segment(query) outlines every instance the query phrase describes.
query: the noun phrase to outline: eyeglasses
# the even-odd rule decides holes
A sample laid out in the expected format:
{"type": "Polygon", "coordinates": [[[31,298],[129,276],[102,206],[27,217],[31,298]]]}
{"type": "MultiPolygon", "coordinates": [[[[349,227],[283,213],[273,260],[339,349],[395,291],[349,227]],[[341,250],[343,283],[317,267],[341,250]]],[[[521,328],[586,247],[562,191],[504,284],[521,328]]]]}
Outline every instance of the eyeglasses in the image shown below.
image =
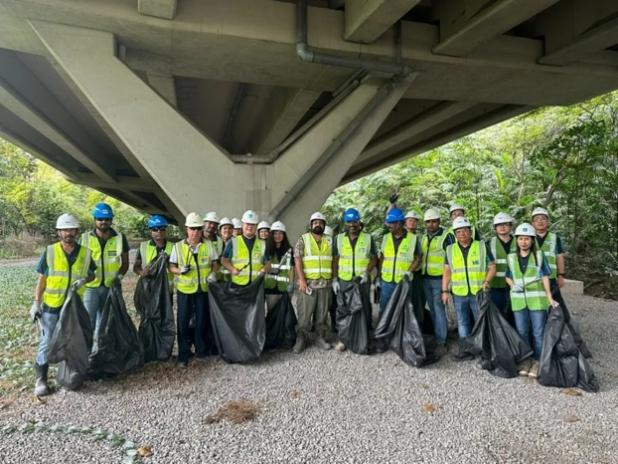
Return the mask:
{"type": "Polygon", "coordinates": [[[164,227],[156,227],[154,228],[150,228],[150,231],[155,232],[165,231],[167,229],[164,227]]]}
{"type": "Polygon", "coordinates": [[[195,231],[202,231],[203,229],[203,227],[188,227],[190,230],[195,231]]]}

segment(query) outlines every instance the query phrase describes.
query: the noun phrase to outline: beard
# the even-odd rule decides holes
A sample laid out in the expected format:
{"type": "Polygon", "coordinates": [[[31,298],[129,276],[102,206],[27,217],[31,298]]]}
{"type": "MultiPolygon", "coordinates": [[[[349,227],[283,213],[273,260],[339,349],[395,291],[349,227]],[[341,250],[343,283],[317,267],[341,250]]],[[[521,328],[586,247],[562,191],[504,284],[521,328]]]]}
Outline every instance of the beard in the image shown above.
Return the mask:
{"type": "Polygon", "coordinates": [[[324,227],[320,226],[314,226],[311,231],[315,234],[318,235],[322,235],[324,231],[324,227]]]}

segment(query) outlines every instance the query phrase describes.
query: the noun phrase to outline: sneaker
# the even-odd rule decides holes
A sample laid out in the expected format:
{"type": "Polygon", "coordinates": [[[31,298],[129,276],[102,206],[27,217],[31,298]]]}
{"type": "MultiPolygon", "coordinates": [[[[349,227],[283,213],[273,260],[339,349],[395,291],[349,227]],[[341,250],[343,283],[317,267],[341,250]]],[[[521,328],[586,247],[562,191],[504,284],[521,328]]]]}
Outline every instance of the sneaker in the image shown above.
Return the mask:
{"type": "Polygon", "coordinates": [[[34,395],[38,397],[46,396],[50,394],[51,393],[49,388],[47,384],[41,379],[37,379],[36,382],[34,391],[34,395]]]}
{"type": "Polygon", "coordinates": [[[319,348],[323,350],[330,350],[332,347],[332,345],[324,340],[324,338],[320,337],[318,337],[315,342],[315,345],[319,348]]]}
{"type": "Polygon", "coordinates": [[[528,373],[528,377],[537,379],[538,375],[539,365],[538,361],[533,361],[528,373]]]}
{"type": "Polygon", "coordinates": [[[528,358],[520,364],[519,373],[520,376],[528,376],[531,366],[531,362],[528,358]]]}
{"type": "Polygon", "coordinates": [[[296,342],[293,348],[293,352],[297,354],[301,353],[305,348],[306,344],[305,339],[304,337],[299,335],[296,339],[296,342]]]}
{"type": "Polygon", "coordinates": [[[346,350],[346,347],[344,343],[340,341],[336,343],[335,350],[339,352],[342,352],[346,350]]]}

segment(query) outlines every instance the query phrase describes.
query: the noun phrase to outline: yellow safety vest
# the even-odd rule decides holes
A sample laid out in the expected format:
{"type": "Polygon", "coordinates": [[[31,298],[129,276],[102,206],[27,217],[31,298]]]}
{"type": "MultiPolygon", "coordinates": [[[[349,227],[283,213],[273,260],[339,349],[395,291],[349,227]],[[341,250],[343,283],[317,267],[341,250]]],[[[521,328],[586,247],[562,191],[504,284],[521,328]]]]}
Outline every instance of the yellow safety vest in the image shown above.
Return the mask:
{"type": "Polygon", "coordinates": [[[482,287],[486,274],[487,269],[486,258],[486,250],[484,242],[472,240],[466,259],[465,260],[460,247],[457,242],[448,246],[446,252],[451,272],[452,291],[454,295],[461,296],[476,295],[482,287]]]}
{"type": "Polygon", "coordinates": [[[370,262],[371,246],[371,236],[367,233],[361,232],[357,239],[353,248],[349,237],[344,233],[337,235],[337,245],[339,257],[338,268],[338,278],[345,281],[350,281],[356,276],[360,276],[365,273],[370,262]]]}
{"type": "Polygon", "coordinates": [[[534,311],[548,310],[549,303],[543,287],[541,270],[544,257],[542,250],[536,251],[536,266],[532,261],[533,255],[529,255],[528,265],[522,274],[517,253],[510,253],[507,258],[509,267],[514,282],[523,288],[523,292],[516,292],[511,290],[510,295],[512,311],[519,311],[525,308],[534,311]]]}
{"type": "MultiPolygon", "coordinates": [[[[381,249],[383,257],[381,273],[381,277],[382,281],[392,283],[399,283],[402,279],[404,274],[409,271],[411,265],[414,260],[414,255],[416,247],[417,239],[416,235],[412,234],[406,232],[399,245],[395,253],[393,233],[389,233],[383,237],[381,249]]],[[[413,280],[413,274],[411,274],[409,279],[413,280]]]]}
{"type": "Polygon", "coordinates": [[[180,267],[188,265],[191,269],[186,274],[177,276],[177,283],[176,287],[178,291],[184,294],[195,294],[198,290],[198,283],[200,289],[204,292],[208,292],[208,287],[207,278],[212,269],[211,262],[215,252],[210,241],[203,241],[198,245],[197,264],[190,247],[184,239],[174,245],[178,262],[177,265],[180,267]]]}
{"type": "Polygon", "coordinates": [[[489,242],[490,249],[495,259],[496,267],[496,276],[491,280],[490,285],[491,288],[506,288],[507,284],[505,278],[507,267],[507,255],[516,251],[516,240],[512,238],[508,253],[505,250],[500,239],[497,237],[492,237],[489,242]]]}
{"type": "Polygon", "coordinates": [[[248,248],[242,235],[240,235],[232,238],[233,253],[231,261],[233,266],[241,272],[231,276],[231,281],[236,285],[245,286],[250,284],[257,277],[259,272],[264,267],[262,262],[265,252],[265,242],[256,236],[254,242],[251,252],[248,248]]]}
{"type": "MultiPolygon", "coordinates": [[[[140,255],[142,262],[143,267],[148,265],[157,258],[157,247],[151,244],[151,240],[147,240],[140,243],[140,255]]],[[[173,292],[174,282],[174,274],[168,271],[168,279],[170,292],[173,292]]],[[[171,254],[173,246],[172,242],[166,240],[165,245],[165,252],[169,257],[171,254]]]]}
{"type": "Polygon", "coordinates": [[[445,253],[444,246],[444,242],[448,234],[443,230],[442,234],[438,235],[434,235],[430,238],[427,234],[423,235],[421,243],[422,259],[422,263],[421,270],[423,275],[433,276],[435,277],[443,275],[445,253]]]}
{"type": "Polygon", "coordinates": [[[266,289],[272,289],[276,288],[279,292],[286,292],[289,281],[289,277],[291,266],[291,248],[282,257],[286,258],[281,262],[279,261],[276,255],[271,256],[271,263],[276,265],[280,272],[276,275],[270,274],[266,274],[264,284],[266,289]]]}
{"type": "MultiPolygon", "coordinates": [[[[87,278],[91,260],[91,252],[86,246],[80,246],[74,263],[70,266],[67,256],[59,242],[47,247],[46,252],[46,260],[48,268],[48,274],[46,280],[46,285],[43,296],[43,302],[50,308],[60,308],[64,303],[69,288],[72,283],[80,279],[87,278]]],[[[82,297],[86,288],[82,287],[76,292],[82,297]]]]}
{"type": "Polygon", "coordinates": [[[311,233],[304,233],[302,237],[304,244],[304,256],[302,257],[303,271],[306,279],[314,280],[321,279],[332,279],[332,252],[331,239],[324,235],[322,235],[319,245],[311,233]]]}
{"type": "Polygon", "coordinates": [[[539,245],[538,236],[535,240],[537,249],[542,250],[547,259],[551,272],[549,279],[557,279],[556,249],[557,243],[557,235],[552,232],[548,232],[545,237],[545,239],[542,246],[539,245]]]}
{"type": "Polygon", "coordinates": [[[97,266],[94,280],[86,284],[86,287],[93,288],[98,288],[102,282],[104,286],[110,288],[122,265],[123,237],[120,232],[115,236],[111,236],[106,242],[102,251],[100,243],[96,235],[93,232],[89,231],[83,233],[80,240],[80,244],[90,249],[92,254],[92,259],[96,262],[97,266]]]}

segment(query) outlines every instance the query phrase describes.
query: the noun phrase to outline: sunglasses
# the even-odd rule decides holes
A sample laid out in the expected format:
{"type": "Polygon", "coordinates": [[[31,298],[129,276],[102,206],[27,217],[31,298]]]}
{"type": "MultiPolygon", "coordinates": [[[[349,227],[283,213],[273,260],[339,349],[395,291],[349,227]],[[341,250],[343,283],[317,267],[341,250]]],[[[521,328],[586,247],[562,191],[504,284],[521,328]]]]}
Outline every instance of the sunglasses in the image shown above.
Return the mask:
{"type": "Polygon", "coordinates": [[[195,231],[202,231],[203,229],[203,227],[188,227],[190,230],[195,231]]]}
{"type": "Polygon", "coordinates": [[[164,227],[156,227],[154,228],[150,228],[150,231],[157,232],[164,231],[167,229],[164,227]]]}

